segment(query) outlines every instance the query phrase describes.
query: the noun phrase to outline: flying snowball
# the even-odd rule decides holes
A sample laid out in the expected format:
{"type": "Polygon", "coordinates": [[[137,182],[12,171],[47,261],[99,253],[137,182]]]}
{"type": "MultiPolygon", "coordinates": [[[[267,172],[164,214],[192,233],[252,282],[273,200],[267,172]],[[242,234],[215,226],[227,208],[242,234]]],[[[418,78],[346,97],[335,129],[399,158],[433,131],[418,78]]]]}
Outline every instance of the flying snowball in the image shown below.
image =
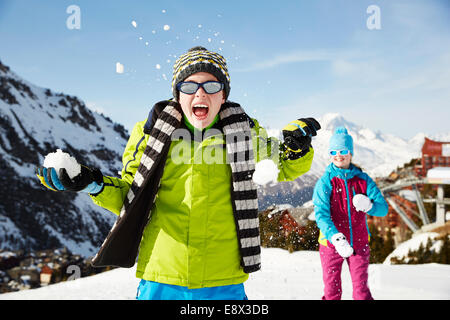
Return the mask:
{"type": "Polygon", "coordinates": [[[165,30],[163,31],[167,31],[171,28],[170,27],[169,25],[164,25],[163,29],[165,30]]]}
{"type": "Polygon", "coordinates": [[[116,65],[116,73],[121,74],[124,72],[124,68],[123,64],[122,64],[119,62],[117,62],[116,65]]]}
{"type": "Polygon", "coordinates": [[[136,27],[137,29],[137,22],[133,20],[131,23],[135,29],[136,27]]]}

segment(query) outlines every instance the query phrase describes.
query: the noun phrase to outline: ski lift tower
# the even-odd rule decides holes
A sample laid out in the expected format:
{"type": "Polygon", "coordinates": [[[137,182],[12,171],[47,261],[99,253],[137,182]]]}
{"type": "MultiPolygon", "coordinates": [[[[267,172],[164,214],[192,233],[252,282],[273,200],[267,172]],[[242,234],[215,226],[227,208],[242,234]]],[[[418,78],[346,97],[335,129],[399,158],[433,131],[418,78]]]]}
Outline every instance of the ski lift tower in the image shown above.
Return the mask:
{"type": "Polygon", "coordinates": [[[411,231],[416,232],[426,231],[444,225],[446,221],[445,205],[450,205],[450,198],[444,198],[444,185],[450,184],[450,142],[435,141],[425,137],[424,143],[422,147],[422,158],[419,164],[414,167],[416,177],[398,180],[395,184],[388,185],[380,188],[389,204],[399,215],[411,231]],[[405,188],[411,188],[415,195],[417,207],[420,214],[413,212],[413,214],[420,218],[423,226],[419,228],[403,209],[395,199],[399,197],[398,192],[405,188]],[[434,199],[423,199],[419,191],[418,185],[429,184],[437,186],[437,197],[434,199]],[[425,209],[424,203],[436,203],[436,220],[431,222],[425,209]]]}
{"type": "Polygon", "coordinates": [[[425,178],[404,179],[399,181],[395,184],[386,186],[380,189],[388,202],[391,206],[399,215],[411,231],[416,232],[427,231],[443,225],[446,223],[446,218],[445,205],[450,205],[450,198],[444,198],[444,185],[450,184],[450,167],[435,167],[428,170],[425,178]],[[420,214],[419,216],[422,221],[423,226],[420,229],[395,200],[393,195],[407,187],[412,187],[415,194],[417,204],[420,214]],[[437,197],[434,199],[423,199],[417,186],[421,184],[428,184],[437,185],[437,197]],[[436,219],[433,223],[429,218],[424,206],[425,201],[427,203],[436,203],[436,219]]]}
{"type": "Polygon", "coordinates": [[[431,184],[438,184],[437,193],[437,199],[425,199],[424,202],[436,202],[436,220],[435,224],[438,226],[445,224],[446,217],[445,204],[450,205],[450,198],[444,198],[444,184],[450,184],[450,167],[436,167],[428,170],[427,174],[426,183],[431,184]]]}

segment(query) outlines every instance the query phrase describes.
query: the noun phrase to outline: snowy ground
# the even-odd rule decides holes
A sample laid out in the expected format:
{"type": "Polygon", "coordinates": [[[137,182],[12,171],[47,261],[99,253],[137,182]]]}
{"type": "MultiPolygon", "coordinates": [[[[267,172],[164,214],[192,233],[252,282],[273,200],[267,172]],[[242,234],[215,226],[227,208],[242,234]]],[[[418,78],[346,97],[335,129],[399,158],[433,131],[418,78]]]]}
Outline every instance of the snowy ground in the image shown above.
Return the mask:
{"type": "MultiPolygon", "coordinates": [[[[322,295],[322,274],[318,252],[311,252],[305,251],[290,253],[281,249],[262,249],[262,259],[263,267],[262,271],[251,274],[250,278],[245,285],[247,294],[250,300],[254,299],[269,300],[279,299],[288,300],[313,300],[320,299],[322,295]]],[[[433,299],[446,300],[450,299],[450,266],[436,264],[414,265],[386,265],[378,264],[369,266],[369,282],[374,298],[381,300],[418,300],[433,299]]],[[[128,269],[117,269],[97,275],[72,281],[52,285],[44,288],[4,294],[0,294],[0,300],[25,299],[51,299],[58,300],[62,299],[77,300],[86,299],[90,300],[135,299],[136,290],[139,280],[135,278],[135,268],[128,269]]],[[[345,263],[342,276],[343,282],[343,299],[351,299],[351,280],[345,263]]]]}

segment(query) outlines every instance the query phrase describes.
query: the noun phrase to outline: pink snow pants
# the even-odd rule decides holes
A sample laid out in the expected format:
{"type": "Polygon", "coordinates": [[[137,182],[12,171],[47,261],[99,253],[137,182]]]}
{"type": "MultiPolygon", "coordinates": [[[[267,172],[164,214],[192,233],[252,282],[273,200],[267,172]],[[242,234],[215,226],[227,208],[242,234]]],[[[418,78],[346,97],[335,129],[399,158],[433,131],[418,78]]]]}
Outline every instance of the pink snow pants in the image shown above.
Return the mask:
{"type": "Polygon", "coordinates": [[[342,295],[341,278],[341,271],[344,260],[347,260],[352,281],[353,291],[353,300],[373,300],[368,284],[368,271],[370,252],[368,246],[365,251],[361,250],[357,250],[355,254],[346,259],[341,257],[334,248],[321,245],[319,249],[323,273],[324,289],[324,295],[321,300],[340,300],[342,295]]]}

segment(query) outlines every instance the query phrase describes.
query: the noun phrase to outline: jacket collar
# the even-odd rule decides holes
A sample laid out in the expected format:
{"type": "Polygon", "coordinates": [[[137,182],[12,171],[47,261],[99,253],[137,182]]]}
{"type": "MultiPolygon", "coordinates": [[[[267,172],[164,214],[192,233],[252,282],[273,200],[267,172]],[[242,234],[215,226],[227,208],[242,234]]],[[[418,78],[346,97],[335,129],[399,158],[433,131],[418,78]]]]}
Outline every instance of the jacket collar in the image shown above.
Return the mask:
{"type": "Polygon", "coordinates": [[[331,163],[327,166],[326,170],[330,175],[330,179],[334,178],[332,177],[337,177],[343,179],[348,179],[352,178],[361,172],[361,170],[352,164],[349,165],[351,166],[347,169],[342,169],[337,167],[332,163],[331,163]]]}

